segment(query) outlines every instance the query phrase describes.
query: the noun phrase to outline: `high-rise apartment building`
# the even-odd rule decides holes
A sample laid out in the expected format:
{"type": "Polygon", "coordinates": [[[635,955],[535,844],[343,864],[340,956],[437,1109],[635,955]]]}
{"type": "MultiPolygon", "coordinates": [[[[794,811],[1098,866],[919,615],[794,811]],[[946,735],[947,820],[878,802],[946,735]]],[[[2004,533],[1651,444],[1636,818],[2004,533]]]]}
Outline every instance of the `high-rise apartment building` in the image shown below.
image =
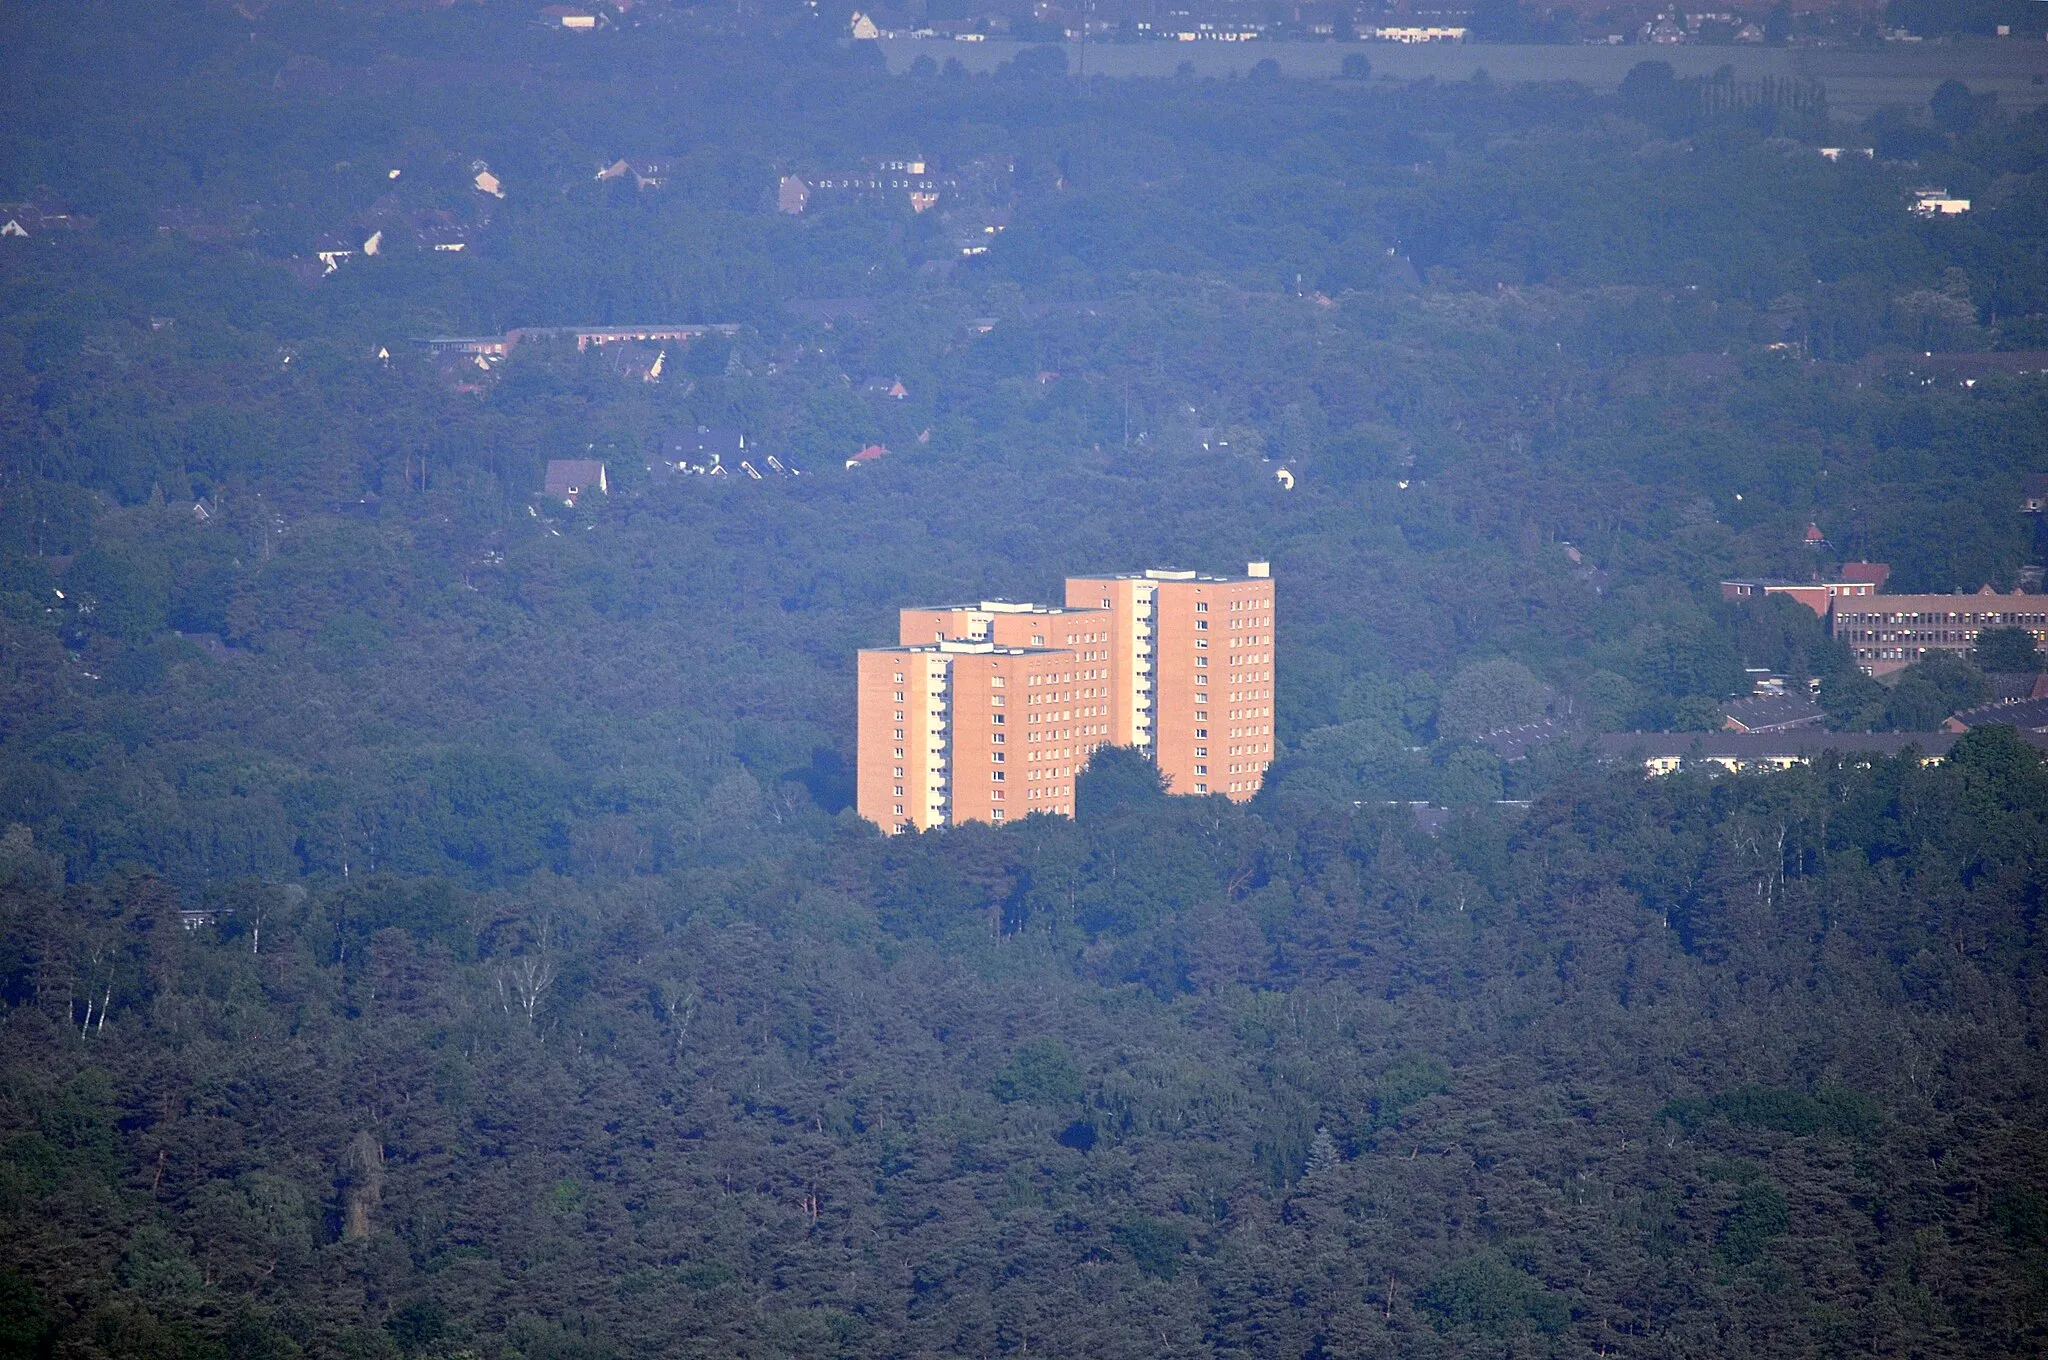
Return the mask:
{"type": "Polygon", "coordinates": [[[1171,792],[1251,798],[1272,758],[1273,584],[1265,563],[1253,563],[1243,577],[1162,571],[1068,579],[1064,608],[1000,601],[901,610],[898,645],[859,653],[858,811],[890,832],[974,820],[1002,822],[1040,811],[1072,816],[1075,778],[1097,748],[1110,744],[1136,746],[1154,756],[1171,792]]]}
{"type": "Polygon", "coordinates": [[[1094,605],[1112,614],[1112,740],[1150,751],[1171,794],[1221,794],[1243,802],[1257,793],[1273,755],[1274,585],[1267,563],[1253,562],[1243,576],[1213,576],[1185,570],[1068,578],[1065,593],[1070,607],[1094,605]]]}

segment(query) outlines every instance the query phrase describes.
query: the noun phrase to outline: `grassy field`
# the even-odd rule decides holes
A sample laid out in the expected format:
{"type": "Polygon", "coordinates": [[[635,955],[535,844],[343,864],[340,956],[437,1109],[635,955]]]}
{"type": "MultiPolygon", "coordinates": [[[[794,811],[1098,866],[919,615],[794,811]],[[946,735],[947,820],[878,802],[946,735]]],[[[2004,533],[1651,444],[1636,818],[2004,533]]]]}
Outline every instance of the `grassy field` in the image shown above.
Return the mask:
{"type": "MultiPolygon", "coordinates": [[[[2006,108],[2029,111],[2048,101],[2048,43],[2007,40],[1960,43],[1893,44],[1871,49],[1777,49],[1725,46],[1540,46],[1480,44],[1409,46],[1381,43],[1139,43],[1068,45],[1069,69],[1116,76],[1172,77],[1182,62],[1191,63],[1197,76],[1241,76],[1260,60],[1272,58],[1286,76],[1303,79],[1334,78],[1346,54],[1362,53],[1372,61],[1375,81],[1465,80],[1481,69],[1501,82],[1572,80],[1597,89],[1613,89],[1637,61],[1668,60],[1680,75],[1705,75],[1727,64],[1739,79],[1798,76],[1823,81],[1836,116],[1861,119],[1886,104],[1922,105],[1944,79],[1959,78],[1979,90],[1995,90],[2006,108]]],[[[902,38],[881,41],[891,71],[905,72],[918,55],[958,59],[971,71],[991,71],[1025,46],[1006,42],[969,43],[902,38]]]]}

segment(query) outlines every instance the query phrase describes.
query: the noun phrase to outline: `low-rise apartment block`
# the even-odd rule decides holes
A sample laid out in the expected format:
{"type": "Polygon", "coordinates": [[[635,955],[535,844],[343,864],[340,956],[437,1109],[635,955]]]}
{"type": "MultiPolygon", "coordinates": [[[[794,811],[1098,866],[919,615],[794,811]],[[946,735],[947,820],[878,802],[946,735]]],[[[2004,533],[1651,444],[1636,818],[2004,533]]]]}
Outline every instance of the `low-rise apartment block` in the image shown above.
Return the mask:
{"type": "Polygon", "coordinates": [[[858,811],[891,832],[976,820],[1000,823],[1038,812],[1074,815],[1074,780],[1102,745],[1131,745],[1153,756],[1171,793],[1251,798],[1272,761],[1273,583],[1265,563],[1252,563],[1242,577],[1167,570],[1067,579],[1064,607],[1002,601],[906,608],[899,615],[899,644],[859,653],[858,811]]]}

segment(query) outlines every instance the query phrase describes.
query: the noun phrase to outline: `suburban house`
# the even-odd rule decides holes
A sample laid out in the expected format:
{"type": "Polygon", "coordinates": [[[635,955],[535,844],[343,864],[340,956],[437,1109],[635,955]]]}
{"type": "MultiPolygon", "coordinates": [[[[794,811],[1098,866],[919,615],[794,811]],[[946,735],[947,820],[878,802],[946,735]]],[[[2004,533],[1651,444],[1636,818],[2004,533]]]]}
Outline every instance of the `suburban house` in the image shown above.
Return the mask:
{"type": "Polygon", "coordinates": [[[738,430],[713,428],[699,425],[694,431],[670,438],[665,445],[664,462],[678,471],[700,472],[727,465],[737,466],[747,453],[748,444],[744,433],[738,430]]]}
{"type": "Polygon", "coordinates": [[[667,168],[664,163],[652,161],[632,162],[624,158],[620,158],[598,170],[594,177],[600,183],[631,177],[637,188],[644,190],[661,187],[667,168]]]}
{"type": "Polygon", "coordinates": [[[887,455],[889,451],[885,446],[874,444],[865,447],[846,461],[845,468],[852,469],[876,461],[887,455]]]}
{"type": "Polygon", "coordinates": [[[547,465],[544,488],[544,495],[562,500],[565,505],[574,506],[581,495],[593,490],[602,494],[608,494],[608,483],[605,464],[600,460],[578,459],[550,460],[547,465]]]}
{"type": "Polygon", "coordinates": [[[322,236],[315,244],[314,254],[324,268],[322,274],[333,274],[355,254],[355,246],[333,235],[322,236]]]}
{"type": "Polygon", "coordinates": [[[24,238],[53,232],[86,230],[96,224],[97,219],[72,212],[60,206],[50,190],[40,189],[28,201],[0,204],[0,237],[24,238]]]}

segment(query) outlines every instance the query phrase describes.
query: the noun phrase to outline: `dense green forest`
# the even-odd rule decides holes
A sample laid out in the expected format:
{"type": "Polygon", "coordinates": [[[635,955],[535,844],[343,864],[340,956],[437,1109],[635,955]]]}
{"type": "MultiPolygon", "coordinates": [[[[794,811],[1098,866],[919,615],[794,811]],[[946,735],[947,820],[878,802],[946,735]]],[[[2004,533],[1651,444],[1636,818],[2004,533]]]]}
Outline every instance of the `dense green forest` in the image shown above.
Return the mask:
{"type": "Polygon", "coordinates": [[[1848,126],[1813,88],[1680,79],[1651,61],[1612,96],[1560,84],[1065,79],[1050,61],[889,77],[827,11],[636,5],[600,33],[550,32],[523,6],[92,4],[0,7],[0,222],[0,402],[0,1326],[6,1355],[541,1359],[683,1354],[2038,1354],[2048,1300],[2038,933],[2048,777],[2003,728],[1973,732],[1951,759],[1649,784],[1583,753],[1591,732],[1712,727],[1754,667],[1817,680],[1833,727],[1922,730],[1988,692],[1969,661],[1867,682],[1801,605],[1723,603],[1717,581],[1885,560],[1894,590],[2011,589],[2044,556],[2019,495],[2048,446],[2048,125],[1958,87],[1848,126]],[[1278,585],[1280,763],[1253,807],[1160,798],[1142,763],[1111,755],[1083,780],[1080,818],[884,841],[852,814],[853,656],[912,602],[1053,595],[1067,573],[1272,560],[1278,585]],[[736,323],[665,358],[530,341],[485,368],[421,349],[416,337],[632,321],[736,323]],[[964,185],[920,213],[901,194],[776,207],[777,182],[911,155],[964,185]],[[687,476],[668,449],[699,426],[738,430],[801,476],[687,476]],[[537,495],[548,459],[603,458],[612,490],[569,507],[537,495]],[[1568,738],[1511,762],[1476,738],[1548,716],[1568,738]],[[1924,185],[1973,199],[1964,218],[1915,218],[1924,185]],[[1435,839],[1389,799],[1460,807],[1435,839]]]}
{"type": "Polygon", "coordinates": [[[1555,788],[1516,825],[1476,813],[1437,842],[1379,811],[1148,798],[1143,765],[1084,776],[1084,816],[884,842],[846,829],[797,854],[652,878],[534,877],[497,893],[388,874],[306,888],[242,880],[199,900],[235,915],[182,931],[171,886],[145,874],[68,887],[23,836],[7,845],[4,1197],[19,1355],[53,1329],[65,1355],[231,1356],[1091,1354],[2039,1354],[2048,1329],[2048,1143],[2041,1138],[2041,905],[2048,774],[2007,728],[1985,728],[1938,768],[1901,761],[1731,781],[1582,777],[1555,788]]]}

